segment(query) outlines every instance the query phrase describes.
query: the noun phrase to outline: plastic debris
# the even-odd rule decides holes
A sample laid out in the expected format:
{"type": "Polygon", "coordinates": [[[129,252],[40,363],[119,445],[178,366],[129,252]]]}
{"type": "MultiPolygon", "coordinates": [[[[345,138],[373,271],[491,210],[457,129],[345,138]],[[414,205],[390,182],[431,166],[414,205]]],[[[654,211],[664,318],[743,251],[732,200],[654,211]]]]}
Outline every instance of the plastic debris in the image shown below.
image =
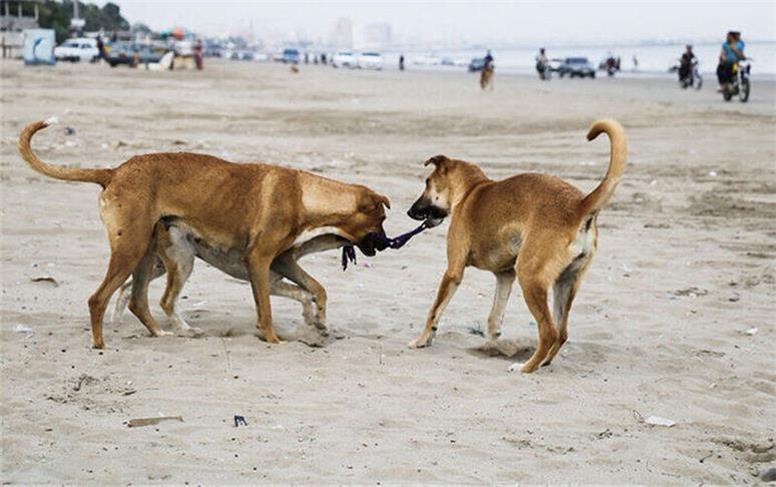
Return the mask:
{"type": "Polygon", "coordinates": [[[159,416],[161,417],[146,418],[142,418],[130,419],[128,422],[128,427],[140,427],[144,426],[155,425],[161,422],[166,421],[178,421],[183,422],[182,416],[159,416]]]}
{"type": "Polygon", "coordinates": [[[672,420],[656,416],[648,416],[643,422],[650,425],[659,426],[672,427],[677,423],[672,420]]]}
{"type": "Polygon", "coordinates": [[[247,423],[244,417],[239,415],[234,415],[234,426],[237,427],[241,424],[247,427],[247,423]]]}
{"type": "Polygon", "coordinates": [[[33,329],[30,327],[25,325],[19,324],[17,324],[14,329],[14,332],[18,333],[22,333],[28,336],[33,334],[33,329]]]}
{"type": "Polygon", "coordinates": [[[752,336],[756,335],[758,332],[759,331],[757,327],[753,327],[748,329],[743,332],[745,335],[752,336]]]}

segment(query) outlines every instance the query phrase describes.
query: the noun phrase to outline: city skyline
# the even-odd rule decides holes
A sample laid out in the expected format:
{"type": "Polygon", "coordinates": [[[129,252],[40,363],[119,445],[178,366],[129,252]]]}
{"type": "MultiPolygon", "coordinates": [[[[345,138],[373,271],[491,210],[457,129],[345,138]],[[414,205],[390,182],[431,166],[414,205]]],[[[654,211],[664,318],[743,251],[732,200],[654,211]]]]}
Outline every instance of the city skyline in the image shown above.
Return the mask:
{"type": "Polygon", "coordinates": [[[776,3],[755,1],[737,3],[733,10],[728,2],[607,2],[574,3],[565,1],[549,2],[459,2],[453,3],[431,2],[260,2],[229,0],[216,3],[194,0],[151,1],[147,0],[114,0],[131,23],[142,22],[157,30],[180,24],[208,36],[239,35],[269,40],[327,43],[334,37],[338,22],[350,22],[352,43],[367,44],[377,34],[370,26],[380,25],[389,32],[388,39],[395,44],[438,45],[490,44],[515,45],[612,42],[636,42],[645,40],[694,39],[698,42],[720,38],[729,29],[743,31],[749,40],[776,40],[776,3]]]}

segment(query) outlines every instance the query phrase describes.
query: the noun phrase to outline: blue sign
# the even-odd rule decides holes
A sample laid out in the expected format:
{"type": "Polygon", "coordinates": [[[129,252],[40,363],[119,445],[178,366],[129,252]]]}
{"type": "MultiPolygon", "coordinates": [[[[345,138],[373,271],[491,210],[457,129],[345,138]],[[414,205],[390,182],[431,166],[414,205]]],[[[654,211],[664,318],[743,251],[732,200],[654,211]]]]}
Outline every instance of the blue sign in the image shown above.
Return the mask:
{"type": "Polygon", "coordinates": [[[55,33],[53,29],[29,29],[24,31],[24,62],[28,65],[45,64],[52,65],[57,62],[54,55],[55,39],[55,33]]]}

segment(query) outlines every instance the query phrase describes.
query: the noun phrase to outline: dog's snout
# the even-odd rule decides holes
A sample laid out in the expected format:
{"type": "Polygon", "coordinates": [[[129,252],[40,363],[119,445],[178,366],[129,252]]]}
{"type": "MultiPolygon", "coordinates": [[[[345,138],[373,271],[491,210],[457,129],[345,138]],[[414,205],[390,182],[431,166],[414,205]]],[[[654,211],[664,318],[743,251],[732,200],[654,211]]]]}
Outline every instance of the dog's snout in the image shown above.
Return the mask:
{"type": "Polygon", "coordinates": [[[421,198],[414,202],[410,208],[407,213],[410,218],[417,220],[422,220],[426,218],[428,211],[428,204],[421,198]]]}

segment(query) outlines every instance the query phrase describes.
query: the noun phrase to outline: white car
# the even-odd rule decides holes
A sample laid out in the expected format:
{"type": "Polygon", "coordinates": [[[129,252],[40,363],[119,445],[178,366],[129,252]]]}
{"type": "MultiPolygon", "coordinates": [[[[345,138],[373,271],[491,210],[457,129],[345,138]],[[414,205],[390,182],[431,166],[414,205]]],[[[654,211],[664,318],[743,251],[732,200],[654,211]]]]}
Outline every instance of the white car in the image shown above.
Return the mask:
{"type": "Polygon", "coordinates": [[[369,51],[367,52],[362,52],[358,57],[357,63],[359,68],[366,69],[382,70],[383,66],[383,59],[380,53],[376,52],[369,51]]]}
{"type": "Polygon", "coordinates": [[[338,51],[334,56],[332,60],[332,65],[335,67],[347,67],[352,69],[358,67],[357,59],[355,53],[351,51],[338,51]]]}
{"type": "Polygon", "coordinates": [[[99,52],[96,39],[88,38],[73,38],[65,41],[54,49],[54,54],[57,60],[74,61],[72,62],[85,61],[92,61],[99,57],[99,52]]]}

